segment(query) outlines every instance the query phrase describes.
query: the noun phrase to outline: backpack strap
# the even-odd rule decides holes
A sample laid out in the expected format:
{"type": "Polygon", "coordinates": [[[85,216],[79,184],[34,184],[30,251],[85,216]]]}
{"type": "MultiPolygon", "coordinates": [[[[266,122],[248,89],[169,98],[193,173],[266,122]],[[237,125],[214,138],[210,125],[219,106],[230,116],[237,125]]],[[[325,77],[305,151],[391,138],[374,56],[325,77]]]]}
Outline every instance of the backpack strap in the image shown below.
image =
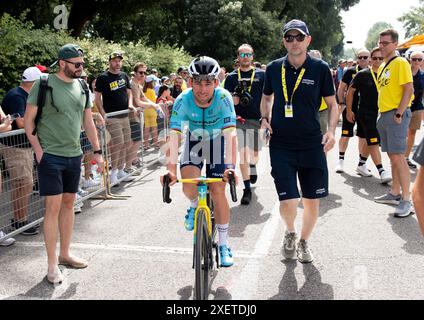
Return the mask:
{"type": "Polygon", "coordinates": [[[78,78],[78,82],[79,81],[81,86],[83,89],[86,96],[86,99],[85,108],[87,108],[89,104],[90,94],[89,88],[88,85],[84,79],[78,78]]]}
{"type": "Polygon", "coordinates": [[[40,78],[40,84],[37,99],[37,113],[34,121],[35,125],[32,135],[35,135],[37,131],[37,125],[41,117],[42,112],[42,108],[44,107],[46,99],[47,91],[49,87],[48,84],[48,74],[46,75],[42,75],[40,78]]]}

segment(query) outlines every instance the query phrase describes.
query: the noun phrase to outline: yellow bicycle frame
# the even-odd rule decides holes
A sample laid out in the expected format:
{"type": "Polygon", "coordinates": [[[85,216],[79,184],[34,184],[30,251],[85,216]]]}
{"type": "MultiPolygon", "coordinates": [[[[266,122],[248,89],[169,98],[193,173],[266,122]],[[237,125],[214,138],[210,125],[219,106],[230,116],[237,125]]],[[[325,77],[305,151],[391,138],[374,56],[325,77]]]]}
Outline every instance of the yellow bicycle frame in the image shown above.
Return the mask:
{"type": "Polygon", "coordinates": [[[199,210],[202,209],[206,212],[206,218],[208,229],[208,236],[211,237],[212,235],[212,230],[211,211],[207,203],[207,184],[219,182],[223,182],[223,178],[211,178],[199,177],[201,178],[189,179],[179,179],[178,182],[182,183],[197,184],[198,190],[198,205],[195,211],[194,224],[194,235],[196,235],[197,227],[197,218],[199,210]]]}

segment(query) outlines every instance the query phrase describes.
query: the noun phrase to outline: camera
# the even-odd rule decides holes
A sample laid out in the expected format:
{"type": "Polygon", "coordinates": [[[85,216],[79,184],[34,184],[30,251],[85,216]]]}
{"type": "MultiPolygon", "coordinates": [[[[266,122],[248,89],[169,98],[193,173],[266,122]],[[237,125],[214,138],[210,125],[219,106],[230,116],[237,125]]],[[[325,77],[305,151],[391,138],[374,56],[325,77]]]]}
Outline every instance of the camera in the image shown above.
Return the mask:
{"type": "Polygon", "coordinates": [[[243,107],[247,106],[251,103],[253,98],[249,92],[249,88],[251,84],[251,83],[250,79],[240,79],[237,87],[234,89],[235,91],[232,95],[239,97],[240,101],[240,105],[243,107]]]}

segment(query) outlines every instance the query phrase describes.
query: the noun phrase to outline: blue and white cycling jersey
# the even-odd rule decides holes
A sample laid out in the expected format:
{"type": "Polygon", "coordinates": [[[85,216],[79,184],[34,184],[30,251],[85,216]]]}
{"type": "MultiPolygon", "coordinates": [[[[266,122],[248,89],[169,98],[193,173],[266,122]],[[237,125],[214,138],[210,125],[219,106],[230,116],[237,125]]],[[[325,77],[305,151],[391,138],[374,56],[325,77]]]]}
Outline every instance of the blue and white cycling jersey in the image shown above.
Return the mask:
{"type": "Polygon", "coordinates": [[[186,90],[178,96],[174,103],[170,123],[170,129],[181,132],[186,124],[188,124],[189,132],[197,139],[201,138],[210,140],[216,138],[221,134],[223,130],[236,127],[236,115],[231,94],[226,90],[220,87],[215,88],[212,104],[207,108],[201,108],[195,104],[192,88],[186,90]]]}

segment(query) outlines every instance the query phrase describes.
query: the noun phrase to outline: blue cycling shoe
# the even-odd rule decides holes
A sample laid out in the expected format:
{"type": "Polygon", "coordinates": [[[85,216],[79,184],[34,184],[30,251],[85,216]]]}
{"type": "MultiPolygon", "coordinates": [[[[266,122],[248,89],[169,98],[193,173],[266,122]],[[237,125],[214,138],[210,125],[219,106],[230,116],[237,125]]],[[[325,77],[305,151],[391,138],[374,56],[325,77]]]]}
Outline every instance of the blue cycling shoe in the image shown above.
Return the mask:
{"type": "Polygon", "coordinates": [[[221,245],[220,247],[219,245],[220,262],[220,266],[225,267],[229,267],[233,265],[233,255],[230,248],[225,245],[221,245]]]}
{"type": "Polygon", "coordinates": [[[185,217],[184,225],[186,230],[189,231],[193,231],[194,227],[194,220],[195,212],[195,208],[189,207],[191,208],[187,209],[187,213],[185,217]]]}

